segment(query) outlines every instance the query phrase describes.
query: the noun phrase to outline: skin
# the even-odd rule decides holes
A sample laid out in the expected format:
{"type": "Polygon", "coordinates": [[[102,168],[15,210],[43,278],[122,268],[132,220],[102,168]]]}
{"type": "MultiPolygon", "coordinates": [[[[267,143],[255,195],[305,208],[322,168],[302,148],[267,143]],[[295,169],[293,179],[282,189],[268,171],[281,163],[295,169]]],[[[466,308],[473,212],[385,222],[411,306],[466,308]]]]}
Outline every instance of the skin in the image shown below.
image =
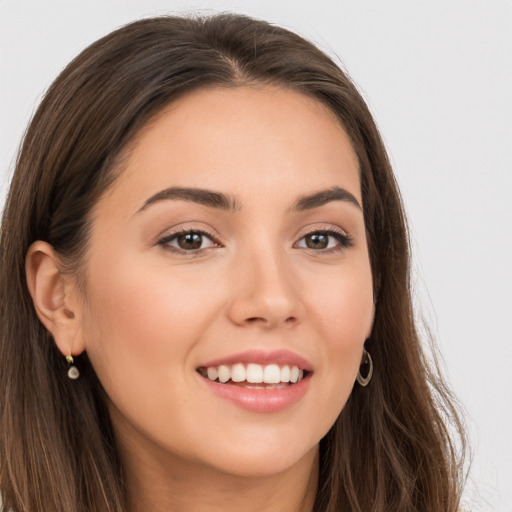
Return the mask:
{"type": "Polygon", "coordinates": [[[314,100],[289,90],[272,87],[203,89],[183,97],[164,110],[141,131],[127,153],[120,176],[93,209],[91,239],[85,266],[85,291],[79,293],[74,276],[60,273],[58,261],[48,244],[36,242],[27,257],[27,276],[37,311],[64,355],[86,351],[109,397],[109,405],[128,481],[132,511],[312,511],[318,476],[318,444],[337,418],[352,390],[361,361],[364,340],[370,335],[374,312],[372,281],[363,214],[355,203],[338,199],[305,211],[291,208],[301,197],[336,187],[346,189],[362,205],[358,164],[348,137],[331,112],[314,100]],[[204,362],[251,349],[287,349],[309,360],[314,370],[306,394],[296,403],[280,412],[266,413],[248,411],[212,393],[196,370],[204,362]],[[215,190],[236,199],[236,209],[228,211],[178,199],[157,200],[144,208],[148,199],[171,186],[215,190]],[[200,250],[179,251],[176,237],[164,244],[158,242],[181,229],[206,231],[200,250]],[[333,229],[352,240],[348,247],[329,235],[327,248],[308,248],[306,235],[333,229]]]}

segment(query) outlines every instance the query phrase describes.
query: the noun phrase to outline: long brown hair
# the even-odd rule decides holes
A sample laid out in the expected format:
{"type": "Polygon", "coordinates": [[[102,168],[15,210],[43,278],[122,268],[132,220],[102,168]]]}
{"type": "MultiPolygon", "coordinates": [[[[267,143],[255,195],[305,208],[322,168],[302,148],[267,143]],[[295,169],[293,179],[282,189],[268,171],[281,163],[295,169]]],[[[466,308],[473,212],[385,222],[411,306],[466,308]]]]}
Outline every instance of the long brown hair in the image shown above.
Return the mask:
{"type": "Polygon", "coordinates": [[[458,507],[464,435],[453,401],[434,364],[427,364],[416,328],[411,302],[409,244],[401,199],[382,141],[367,106],[348,77],[331,59],[310,43],[285,29],[239,15],[225,14],[205,18],[158,17],[134,22],[95,42],[70,63],[48,90],[25,135],[3,215],[0,252],[0,483],[5,506],[17,512],[117,512],[126,509],[123,474],[101,385],[85,354],[78,359],[82,377],[72,383],[66,376],[66,362],[36,316],[27,287],[23,262],[30,244],[37,240],[49,241],[69,269],[78,272],[87,252],[91,208],[115,179],[116,159],[141,127],[166,105],[191,89],[268,83],[287,87],[320,101],[335,113],[350,137],[359,160],[364,212],[375,290],[376,312],[372,336],[366,345],[376,367],[369,387],[355,386],[346,406],[320,445],[320,478],[315,512],[454,512],[458,507]]]}

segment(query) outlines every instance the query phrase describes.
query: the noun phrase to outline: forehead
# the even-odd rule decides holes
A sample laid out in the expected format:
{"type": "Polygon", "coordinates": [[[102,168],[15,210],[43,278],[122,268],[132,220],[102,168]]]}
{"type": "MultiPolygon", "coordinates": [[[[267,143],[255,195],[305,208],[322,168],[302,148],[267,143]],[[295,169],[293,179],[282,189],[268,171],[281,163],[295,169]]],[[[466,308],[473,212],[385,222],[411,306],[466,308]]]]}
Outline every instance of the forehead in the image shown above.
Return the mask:
{"type": "Polygon", "coordinates": [[[126,200],[130,195],[149,196],[161,189],[172,186],[195,187],[227,190],[230,194],[243,195],[249,193],[268,195],[273,190],[283,191],[283,184],[293,194],[300,195],[311,190],[340,185],[348,189],[361,202],[358,161],[348,136],[334,113],[317,100],[292,90],[280,87],[261,86],[257,87],[220,88],[204,89],[187,94],[164,108],[142,129],[127,149],[119,179],[106,196],[122,192],[126,200]]]}

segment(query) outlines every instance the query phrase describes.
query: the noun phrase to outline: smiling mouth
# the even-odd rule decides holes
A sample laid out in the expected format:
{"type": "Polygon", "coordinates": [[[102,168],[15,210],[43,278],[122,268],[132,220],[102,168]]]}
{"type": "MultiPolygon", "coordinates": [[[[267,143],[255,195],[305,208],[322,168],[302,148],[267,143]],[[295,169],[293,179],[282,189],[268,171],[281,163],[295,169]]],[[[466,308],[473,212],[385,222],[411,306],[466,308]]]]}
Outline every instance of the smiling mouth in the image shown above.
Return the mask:
{"type": "Polygon", "coordinates": [[[199,367],[197,370],[200,375],[209,380],[223,384],[241,386],[250,389],[275,389],[288,387],[299,382],[310,375],[312,373],[293,365],[278,365],[276,364],[264,365],[253,363],[245,364],[239,363],[232,365],[224,365],[205,367],[199,367]]]}

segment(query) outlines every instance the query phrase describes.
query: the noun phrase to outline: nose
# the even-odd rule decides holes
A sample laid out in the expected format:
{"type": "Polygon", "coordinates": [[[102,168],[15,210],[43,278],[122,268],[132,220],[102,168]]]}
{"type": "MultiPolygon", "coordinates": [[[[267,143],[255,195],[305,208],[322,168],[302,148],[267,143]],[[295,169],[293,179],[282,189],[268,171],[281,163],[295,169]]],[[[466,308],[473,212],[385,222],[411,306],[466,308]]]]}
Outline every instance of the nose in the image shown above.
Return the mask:
{"type": "Polygon", "coordinates": [[[232,322],[240,326],[256,325],[264,329],[273,329],[279,327],[290,327],[300,322],[304,308],[301,298],[299,284],[290,262],[283,255],[267,249],[257,253],[253,252],[241,261],[236,263],[237,271],[233,273],[233,295],[229,307],[229,316],[232,322]]]}

